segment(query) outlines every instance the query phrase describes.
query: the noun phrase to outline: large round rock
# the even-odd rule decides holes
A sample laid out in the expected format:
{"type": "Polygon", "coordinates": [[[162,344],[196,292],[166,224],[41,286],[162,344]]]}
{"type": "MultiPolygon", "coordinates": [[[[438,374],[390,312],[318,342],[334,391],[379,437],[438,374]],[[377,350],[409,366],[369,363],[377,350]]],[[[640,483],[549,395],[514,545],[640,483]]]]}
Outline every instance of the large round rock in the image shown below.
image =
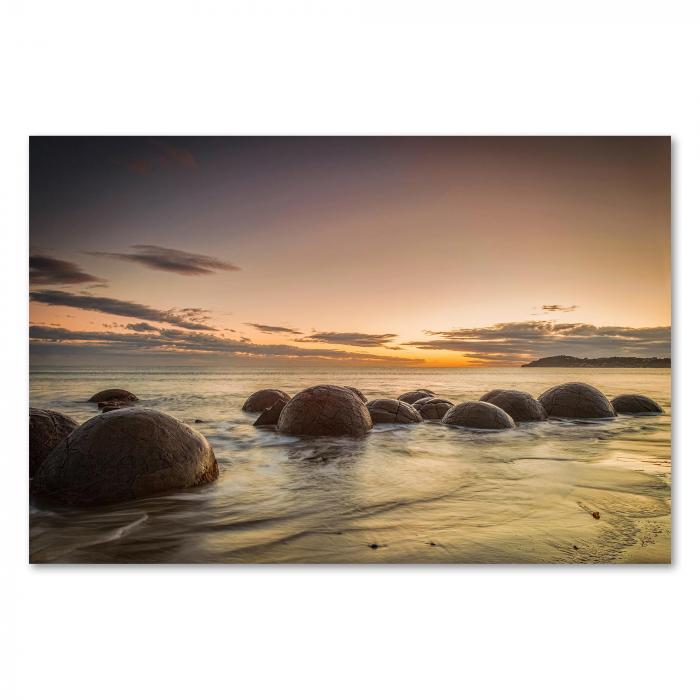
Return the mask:
{"type": "Polygon", "coordinates": [[[441,420],[454,405],[453,403],[445,399],[434,397],[420,399],[413,406],[420,414],[424,420],[441,420]]]}
{"type": "Polygon", "coordinates": [[[354,392],[345,387],[332,385],[319,385],[305,389],[294,396],[284,407],[278,422],[278,430],[283,433],[294,435],[323,436],[362,436],[372,428],[372,420],[367,407],[354,392]]]}
{"type": "Polygon", "coordinates": [[[446,413],[442,420],[444,424],[484,430],[502,430],[514,428],[515,424],[512,418],[500,408],[490,403],[479,401],[468,401],[455,406],[446,413]]]}
{"type": "Polygon", "coordinates": [[[405,424],[422,422],[421,414],[411,405],[405,402],[394,399],[378,399],[369,402],[367,406],[373,423],[394,423],[405,424]]]}
{"type": "Polygon", "coordinates": [[[127,404],[136,402],[140,399],[132,393],[123,389],[116,388],[101,391],[93,395],[88,401],[92,403],[111,402],[123,403],[127,404]]]}
{"type": "Polygon", "coordinates": [[[286,403],[290,400],[290,396],[286,392],[276,389],[262,389],[252,394],[246,401],[243,406],[242,410],[248,412],[261,412],[273,406],[277,401],[281,400],[286,403]]]}
{"type": "Polygon", "coordinates": [[[513,390],[499,389],[495,389],[488,392],[481,397],[480,401],[491,403],[502,409],[512,417],[517,422],[543,421],[547,419],[547,413],[541,403],[527,392],[513,390]]]}
{"type": "Polygon", "coordinates": [[[549,416],[563,418],[587,418],[592,419],[611,418],[616,415],[615,410],[610,402],[602,392],[589,384],[576,382],[572,382],[555,386],[544,392],[538,399],[543,406],[549,416]]]}
{"type": "Polygon", "coordinates": [[[425,398],[433,397],[436,395],[432,391],[424,389],[419,389],[410,391],[403,394],[398,397],[398,401],[403,401],[410,404],[413,404],[420,399],[425,398]]]}
{"type": "Polygon", "coordinates": [[[36,470],[54,448],[58,444],[68,435],[78,427],[78,423],[71,418],[57,411],[38,409],[30,407],[29,412],[29,469],[31,478],[36,470]]]}
{"type": "Polygon", "coordinates": [[[344,387],[350,390],[358,396],[363,403],[367,403],[367,399],[365,395],[358,389],[354,387],[350,386],[348,386],[344,387]]]}
{"type": "Polygon", "coordinates": [[[54,449],[38,469],[33,481],[33,490],[37,495],[73,505],[89,505],[116,502],[198,485],[213,481],[218,477],[218,466],[212,448],[201,434],[171,416],[153,409],[133,407],[100,414],[82,424],[54,449]]]}
{"type": "Polygon", "coordinates": [[[625,394],[617,396],[610,401],[616,412],[620,414],[650,414],[663,413],[663,410],[657,402],[646,396],[638,394],[625,394]]]}

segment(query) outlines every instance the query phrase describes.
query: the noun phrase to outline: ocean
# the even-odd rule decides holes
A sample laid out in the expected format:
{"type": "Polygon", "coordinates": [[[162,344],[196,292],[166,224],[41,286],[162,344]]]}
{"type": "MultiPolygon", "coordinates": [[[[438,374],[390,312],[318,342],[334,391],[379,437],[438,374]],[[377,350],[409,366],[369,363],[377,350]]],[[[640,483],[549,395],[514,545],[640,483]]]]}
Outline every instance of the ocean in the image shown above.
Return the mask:
{"type": "Polygon", "coordinates": [[[439,369],[392,368],[214,369],[175,368],[127,371],[107,368],[98,370],[38,369],[30,373],[30,406],[60,410],[82,423],[99,411],[85,400],[100,389],[119,387],[135,392],[142,404],[168,413],[200,430],[212,444],[221,470],[219,480],[207,486],[98,508],[39,507],[30,503],[30,562],[87,563],[634,563],[671,561],[671,372],[667,369],[559,369],[555,368],[439,369]],[[454,402],[477,399],[492,388],[516,388],[537,395],[549,387],[567,381],[588,381],[611,398],[620,393],[645,393],[661,404],[665,412],[657,416],[625,416],[603,421],[552,421],[519,425],[514,431],[479,433],[431,422],[413,425],[378,425],[364,438],[298,438],[278,434],[275,429],[252,427],[256,416],[241,412],[243,401],[258,388],[281,388],[291,395],[308,386],[327,383],[355,386],[370,399],[392,397],[414,388],[428,388],[454,402]]]}

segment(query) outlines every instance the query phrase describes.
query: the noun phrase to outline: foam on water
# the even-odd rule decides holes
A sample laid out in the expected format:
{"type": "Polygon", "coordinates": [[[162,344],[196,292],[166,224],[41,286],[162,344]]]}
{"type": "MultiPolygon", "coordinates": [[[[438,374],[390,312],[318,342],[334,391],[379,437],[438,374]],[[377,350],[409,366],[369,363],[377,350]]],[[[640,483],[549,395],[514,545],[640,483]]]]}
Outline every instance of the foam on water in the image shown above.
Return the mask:
{"type": "Polygon", "coordinates": [[[30,554],[33,562],[551,562],[669,561],[670,555],[670,370],[448,369],[193,370],[189,368],[163,371],[36,371],[31,374],[31,406],[61,410],[81,422],[97,413],[85,399],[100,389],[119,386],[138,394],[144,405],[168,412],[201,431],[213,445],[221,470],[220,480],[204,487],[96,509],[30,508],[30,554]],[[415,387],[427,387],[453,402],[477,399],[491,388],[517,388],[536,395],[563,381],[586,381],[610,396],[631,392],[649,394],[666,410],[661,416],[625,416],[603,421],[552,421],[520,425],[516,430],[494,433],[474,432],[430,422],[412,425],[378,426],[365,438],[296,438],[252,426],[255,416],[240,411],[245,398],[259,388],[277,387],[291,394],[313,384],[328,383],[357,386],[370,399],[396,396],[415,387]]]}

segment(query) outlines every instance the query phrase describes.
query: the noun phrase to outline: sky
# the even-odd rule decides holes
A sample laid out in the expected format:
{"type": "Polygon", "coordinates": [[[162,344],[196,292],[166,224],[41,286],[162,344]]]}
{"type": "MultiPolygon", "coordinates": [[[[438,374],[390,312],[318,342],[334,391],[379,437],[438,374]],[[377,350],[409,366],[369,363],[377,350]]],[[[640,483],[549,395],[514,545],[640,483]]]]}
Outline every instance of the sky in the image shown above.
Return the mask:
{"type": "Polygon", "coordinates": [[[513,366],[541,357],[564,354],[582,357],[670,355],[671,291],[671,142],[667,137],[34,137],[30,138],[30,357],[33,365],[270,365],[339,364],[357,366],[513,366]]]}

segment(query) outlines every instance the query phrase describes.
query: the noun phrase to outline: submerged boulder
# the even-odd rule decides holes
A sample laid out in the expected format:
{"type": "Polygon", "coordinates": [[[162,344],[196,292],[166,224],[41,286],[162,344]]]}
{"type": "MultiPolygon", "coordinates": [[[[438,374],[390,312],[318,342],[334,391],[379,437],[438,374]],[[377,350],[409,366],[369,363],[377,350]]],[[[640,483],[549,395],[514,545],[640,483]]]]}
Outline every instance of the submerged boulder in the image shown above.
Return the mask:
{"type": "Polygon", "coordinates": [[[502,409],[490,403],[479,401],[468,401],[455,406],[446,413],[442,420],[444,424],[484,430],[502,430],[514,428],[515,424],[512,418],[502,409]]]}
{"type": "Polygon", "coordinates": [[[29,407],[29,472],[31,478],[37,469],[57,444],[77,428],[79,424],[71,418],[57,411],[45,409],[38,409],[29,407]]]}
{"type": "Polygon", "coordinates": [[[358,389],[354,387],[348,386],[344,387],[348,389],[357,395],[363,403],[367,403],[367,399],[365,395],[358,389]]]}
{"type": "Polygon", "coordinates": [[[549,416],[564,418],[611,418],[616,415],[614,407],[603,393],[589,384],[577,382],[571,382],[552,387],[540,395],[538,399],[543,406],[549,416]]]}
{"type": "Polygon", "coordinates": [[[287,402],[280,399],[278,399],[272,406],[266,409],[261,413],[253,424],[255,426],[266,426],[277,425],[282,410],[287,402]]]}
{"type": "Polygon", "coordinates": [[[218,465],[212,448],[201,434],[173,417],[154,409],[131,407],[98,415],[79,426],[52,451],[36,472],[33,482],[33,491],[36,495],[74,505],[89,505],[110,503],[147,496],[174,489],[180,489],[211,482],[218,477],[218,465]]]}
{"type": "Polygon", "coordinates": [[[369,402],[367,406],[373,423],[396,423],[400,424],[417,423],[422,421],[420,413],[411,405],[405,402],[394,399],[378,399],[369,402]]]}
{"type": "Polygon", "coordinates": [[[541,421],[547,419],[547,413],[541,403],[536,399],[526,392],[514,390],[498,389],[494,389],[483,395],[480,400],[497,406],[502,409],[507,413],[517,422],[541,421]]]}
{"type": "Polygon", "coordinates": [[[403,394],[398,397],[398,401],[403,401],[410,404],[413,404],[420,399],[425,398],[430,398],[435,396],[434,392],[424,389],[419,389],[410,391],[403,394]]]}
{"type": "Polygon", "coordinates": [[[319,385],[302,390],[286,403],[281,413],[278,423],[278,428],[281,432],[292,435],[327,436],[362,436],[372,429],[372,420],[367,407],[353,391],[342,386],[328,385],[319,385]]]}
{"type": "Polygon", "coordinates": [[[261,412],[273,406],[277,401],[281,400],[285,403],[290,400],[290,396],[286,392],[276,389],[262,389],[252,394],[244,403],[242,410],[246,412],[261,412]]]}
{"type": "Polygon", "coordinates": [[[101,391],[93,395],[88,401],[91,403],[116,402],[127,404],[138,402],[139,398],[132,393],[123,389],[114,388],[101,391]]]}
{"type": "Polygon", "coordinates": [[[663,413],[662,407],[655,401],[649,397],[639,394],[623,394],[617,396],[610,401],[616,412],[620,414],[646,414],[663,413]]]}
{"type": "Polygon", "coordinates": [[[420,414],[424,420],[441,420],[454,405],[453,403],[445,399],[434,397],[421,399],[412,405],[420,414]]]}

